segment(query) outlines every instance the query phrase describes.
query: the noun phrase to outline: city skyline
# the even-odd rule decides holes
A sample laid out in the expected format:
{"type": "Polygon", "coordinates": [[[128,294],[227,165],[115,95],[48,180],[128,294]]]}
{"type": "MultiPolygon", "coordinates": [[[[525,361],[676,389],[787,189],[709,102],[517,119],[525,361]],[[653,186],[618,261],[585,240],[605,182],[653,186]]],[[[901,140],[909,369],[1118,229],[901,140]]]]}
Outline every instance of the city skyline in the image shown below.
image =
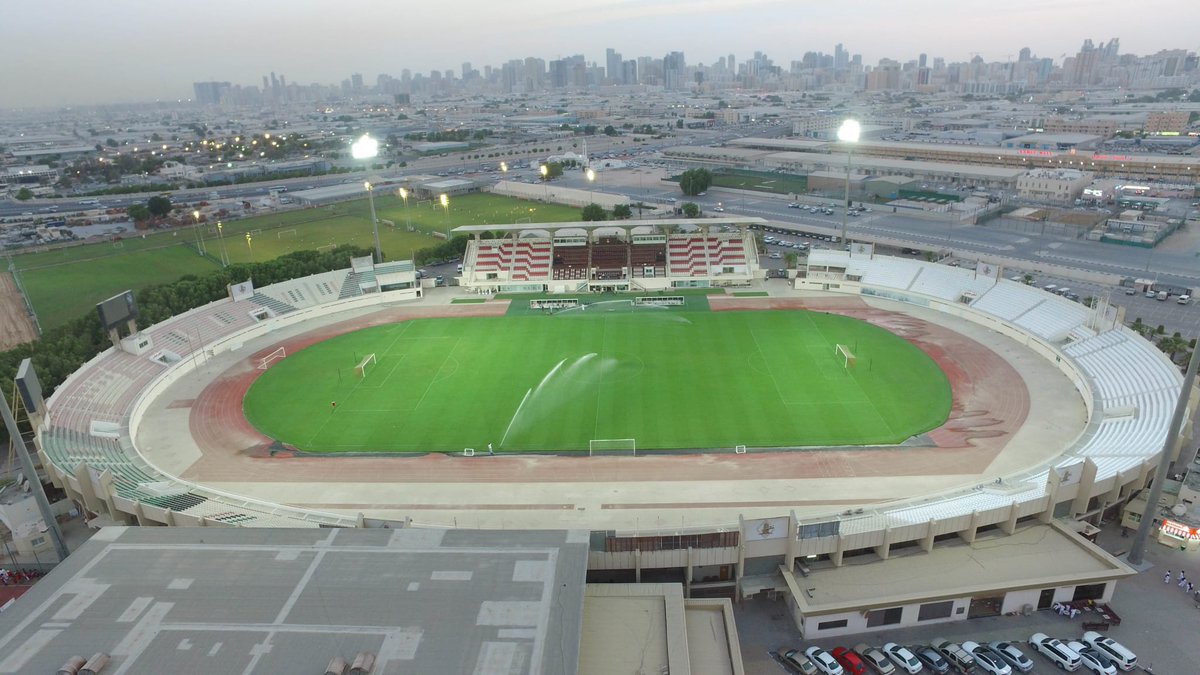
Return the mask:
{"type": "MultiPolygon", "coordinates": [[[[517,7],[465,2],[449,24],[435,7],[399,7],[359,0],[341,4],[333,15],[327,2],[296,0],[284,10],[216,0],[206,3],[199,16],[182,16],[172,8],[147,6],[134,0],[116,0],[107,4],[78,6],[65,16],[42,4],[11,7],[0,30],[0,52],[9,64],[25,64],[0,72],[3,107],[14,108],[191,99],[191,82],[214,80],[254,85],[263,73],[284,72],[293,82],[330,84],[360,72],[368,84],[380,73],[457,71],[465,61],[480,69],[531,56],[549,61],[578,54],[604,67],[606,47],[615,49],[627,59],[683,51],[688,64],[710,64],[732,52],[741,63],[759,50],[785,68],[811,50],[830,54],[838,42],[871,66],[884,57],[905,62],[923,53],[952,62],[967,61],[977,54],[987,62],[1014,60],[1023,47],[1058,64],[1088,38],[1098,43],[1119,36],[1122,53],[1151,54],[1163,49],[1196,49],[1185,21],[1153,25],[1116,22],[1128,5],[1111,2],[1039,2],[1015,0],[1002,6],[975,2],[951,6],[927,0],[905,3],[901,16],[887,3],[869,0],[850,9],[831,5],[799,7],[769,0],[615,2],[606,5],[528,0],[517,7]],[[988,37],[981,39],[975,26],[986,21],[988,37]]],[[[1139,5],[1139,16],[1166,16],[1174,6],[1150,1],[1139,5]]]]}

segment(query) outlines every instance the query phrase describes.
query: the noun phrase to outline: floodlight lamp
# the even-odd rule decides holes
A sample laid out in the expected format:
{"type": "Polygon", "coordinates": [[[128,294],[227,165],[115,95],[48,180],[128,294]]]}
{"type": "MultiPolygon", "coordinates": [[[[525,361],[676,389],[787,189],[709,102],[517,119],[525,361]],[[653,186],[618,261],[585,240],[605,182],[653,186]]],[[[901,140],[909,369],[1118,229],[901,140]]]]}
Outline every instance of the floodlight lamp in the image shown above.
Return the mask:
{"type": "Polygon", "coordinates": [[[586,178],[590,181],[594,181],[596,176],[595,170],[588,168],[586,172],[586,178]]]}
{"type": "Polygon", "coordinates": [[[841,125],[838,130],[837,134],[839,141],[849,142],[853,143],[859,140],[861,133],[861,125],[857,120],[847,119],[841,125]]]}
{"type": "Polygon", "coordinates": [[[352,158],[357,159],[369,159],[378,156],[378,141],[367,134],[365,134],[351,145],[352,158]]]}
{"type": "Polygon", "coordinates": [[[449,200],[448,195],[443,193],[439,196],[440,204],[444,207],[448,207],[449,200]]]}

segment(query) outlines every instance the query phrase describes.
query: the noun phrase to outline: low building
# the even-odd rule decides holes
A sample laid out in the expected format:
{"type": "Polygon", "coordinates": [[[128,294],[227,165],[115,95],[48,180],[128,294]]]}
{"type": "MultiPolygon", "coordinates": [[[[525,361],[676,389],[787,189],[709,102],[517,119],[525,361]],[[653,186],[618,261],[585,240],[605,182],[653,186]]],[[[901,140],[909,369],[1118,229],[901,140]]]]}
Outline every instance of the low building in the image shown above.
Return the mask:
{"type": "Polygon", "coordinates": [[[1057,521],[1016,528],[1011,535],[997,529],[980,533],[967,540],[959,538],[891,552],[886,561],[869,554],[860,557],[872,559],[839,566],[780,568],[789,591],[788,608],[803,637],[808,640],[869,631],[908,627],[1051,608],[1054,603],[1087,600],[1106,602],[1111,599],[1117,581],[1137,572],[1057,521]]]}
{"type": "Polygon", "coordinates": [[[917,179],[899,175],[893,176],[873,176],[864,182],[863,187],[865,193],[884,199],[895,199],[899,197],[901,191],[915,191],[920,190],[921,182],[917,179]]]}
{"type": "Polygon", "coordinates": [[[654,673],[744,675],[730,600],[686,600],[679,584],[586,584],[589,538],[587,531],[502,531],[362,528],[302,529],[105,527],[0,615],[0,640],[10,646],[0,658],[0,672],[51,673],[71,662],[108,661],[106,672],[326,672],[326,664],[343,673],[352,662],[371,663],[363,673],[486,673],[563,675],[645,671],[654,673]]]}
{"type": "Polygon", "coordinates": [[[1103,139],[1099,136],[1091,134],[1071,133],[1035,133],[1006,139],[1002,144],[1002,148],[1015,149],[1052,151],[1094,149],[1103,139]]]}
{"type": "MultiPolygon", "coordinates": [[[[845,171],[812,171],[807,176],[807,185],[809,192],[832,193],[843,194],[846,188],[847,176],[845,171]]],[[[850,177],[850,195],[861,195],[864,191],[864,186],[870,176],[853,172],[850,177]]]]}
{"type": "Polygon", "coordinates": [[[55,182],[58,177],[58,171],[46,165],[29,165],[25,166],[8,167],[3,176],[3,181],[13,185],[28,184],[35,184],[43,182],[55,182]]]}
{"type": "Polygon", "coordinates": [[[1179,111],[1153,112],[1148,113],[1144,129],[1146,134],[1155,135],[1178,135],[1183,133],[1187,130],[1190,118],[1189,111],[1181,110],[1179,111]]]}
{"type": "Polygon", "coordinates": [[[1019,177],[1017,183],[1017,192],[1020,197],[1031,201],[1063,204],[1072,202],[1081,196],[1084,189],[1092,183],[1093,173],[1069,169],[1033,169],[1019,177]]]}

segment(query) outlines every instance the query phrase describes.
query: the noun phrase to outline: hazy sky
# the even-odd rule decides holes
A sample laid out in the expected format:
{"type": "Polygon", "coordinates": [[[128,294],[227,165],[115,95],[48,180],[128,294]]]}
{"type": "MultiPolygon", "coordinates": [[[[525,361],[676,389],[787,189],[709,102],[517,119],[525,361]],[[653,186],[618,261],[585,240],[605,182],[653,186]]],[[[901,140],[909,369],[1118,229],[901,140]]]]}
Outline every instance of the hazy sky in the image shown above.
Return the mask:
{"type": "Polygon", "coordinates": [[[872,65],[882,56],[906,61],[922,51],[954,62],[978,51],[985,60],[1003,60],[1028,45],[1036,55],[1060,60],[1063,53],[1073,54],[1086,37],[1098,43],[1119,36],[1122,53],[1148,54],[1166,48],[1198,49],[1200,41],[1191,21],[1178,19],[1188,3],[1115,0],[857,0],[849,3],[794,0],[452,0],[447,2],[342,0],[201,0],[191,3],[167,0],[44,0],[0,5],[0,108],[191,97],[193,80],[216,80],[255,85],[271,70],[297,83],[335,83],[358,71],[372,85],[378,72],[399,76],[402,67],[422,72],[459,68],[467,60],[477,68],[529,55],[549,59],[580,53],[603,65],[605,47],[614,47],[626,58],[683,50],[688,63],[710,63],[731,52],[741,61],[759,49],[785,68],[809,50],[830,53],[838,41],[872,65]]]}

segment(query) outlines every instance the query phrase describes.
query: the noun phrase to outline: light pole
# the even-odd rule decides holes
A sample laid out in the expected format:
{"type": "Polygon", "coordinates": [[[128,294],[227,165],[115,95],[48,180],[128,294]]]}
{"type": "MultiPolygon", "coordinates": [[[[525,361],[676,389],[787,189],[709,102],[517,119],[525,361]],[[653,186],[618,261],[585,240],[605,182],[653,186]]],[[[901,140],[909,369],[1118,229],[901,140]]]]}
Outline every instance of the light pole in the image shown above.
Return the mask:
{"type": "Polygon", "coordinates": [[[409,191],[404,186],[398,189],[398,193],[404,203],[406,222],[407,231],[412,231],[411,221],[408,203],[409,191]]]}
{"type": "Polygon", "coordinates": [[[194,229],[196,234],[197,250],[200,255],[204,255],[207,253],[204,249],[201,232],[199,227],[201,214],[198,210],[194,210],[192,214],[194,218],[194,229]]]}
{"type": "Polygon", "coordinates": [[[228,267],[229,261],[223,238],[223,225],[221,221],[218,221],[217,226],[222,256],[222,263],[223,267],[228,267]]]}
{"type": "Polygon", "coordinates": [[[848,243],[848,215],[850,207],[850,188],[853,145],[858,142],[861,132],[861,125],[857,120],[847,119],[840,126],[837,133],[838,139],[847,145],[848,151],[846,169],[846,178],[842,218],[841,241],[844,245],[848,243]]]}
{"type": "Polygon", "coordinates": [[[548,184],[548,176],[549,170],[547,164],[541,164],[539,170],[543,181],[545,192],[545,201],[549,201],[548,184]]]}
{"type": "Polygon", "coordinates": [[[447,242],[450,238],[450,229],[448,219],[449,196],[443,192],[439,197],[439,201],[444,211],[444,220],[446,228],[446,236],[447,242]]]}
{"type": "MultiPolygon", "coordinates": [[[[370,160],[378,155],[378,141],[365,133],[351,146],[352,158],[357,159],[370,160]]],[[[378,225],[373,198],[373,188],[368,178],[364,183],[369,199],[374,240],[375,244],[375,264],[383,263],[382,254],[378,230],[378,225]]],[[[370,164],[368,160],[367,167],[369,172],[370,164]]]]}
{"type": "Polygon", "coordinates": [[[376,264],[382,263],[382,255],[378,227],[378,220],[376,216],[376,212],[373,197],[373,185],[368,181],[364,181],[364,187],[368,194],[375,247],[375,258],[376,264]]]}
{"type": "Polygon", "coordinates": [[[591,195],[591,200],[594,204],[594,192],[591,187],[594,183],[597,174],[592,168],[588,168],[585,173],[586,177],[589,182],[589,191],[591,195]]]}
{"type": "Polygon", "coordinates": [[[254,257],[252,245],[252,236],[248,231],[245,235],[245,239],[251,256],[252,261],[254,261],[254,257]]]}

